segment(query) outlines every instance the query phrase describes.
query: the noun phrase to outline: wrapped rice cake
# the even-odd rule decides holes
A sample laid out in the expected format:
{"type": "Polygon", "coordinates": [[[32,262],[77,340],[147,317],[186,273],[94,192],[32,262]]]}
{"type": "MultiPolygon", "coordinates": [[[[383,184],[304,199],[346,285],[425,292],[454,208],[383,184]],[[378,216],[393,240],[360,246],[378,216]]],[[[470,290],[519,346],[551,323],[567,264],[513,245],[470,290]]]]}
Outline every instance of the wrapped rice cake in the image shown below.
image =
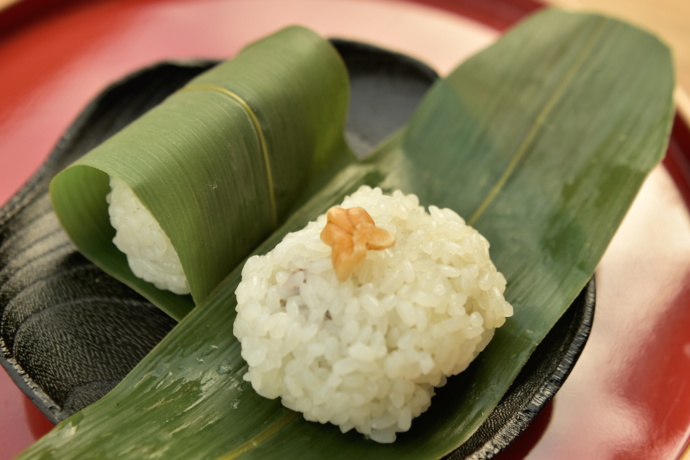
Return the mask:
{"type": "Polygon", "coordinates": [[[462,372],[490,341],[494,332],[512,313],[512,307],[503,297],[506,281],[490,260],[488,242],[453,211],[430,206],[428,214],[415,196],[396,191],[390,196],[365,186],[349,197],[340,206],[299,231],[289,234],[267,255],[250,257],[242,270],[242,280],[237,289],[237,315],[233,332],[241,342],[243,356],[250,368],[244,377],[261,396],[281,399],[284,406],[303,413],[307,420],[337,424],[344,433],[353,428],[380,443],[394,442],[397,433],[409,430],[412,421],[429,407],[435,388],[444,385],[447,377],[462,372]],[[374,239],[385,240],[385,234],[390,235],[389,247],[367,250],[361,259],[352,264],[347,259],[365,244],[357,233],[357,218],[344,219],[343,211],[361,208],[371,218],[358,218],[382,230],[374,239]],[[340,244],[331,236],[334,232],[342,236],[340,244]],[[343,242],[348,234],[353,245],[343,242]],[[334,225],[344,232],[325,228],[334,225]]]}
{"type": "Polygon", "coordinates": [[[277,228],[297,202],[309,178],[329,179],[326,169],[349,155],[343,136],[349,98],[348,72],[339,54],[329,42],[312,31],[294,25],[246,46],[238,55],[202,73],[133,122],[59,173],[51,183],[51,201],[62,226],[83,255],[179,320],[198,304],[261,242],[277,228]]]}

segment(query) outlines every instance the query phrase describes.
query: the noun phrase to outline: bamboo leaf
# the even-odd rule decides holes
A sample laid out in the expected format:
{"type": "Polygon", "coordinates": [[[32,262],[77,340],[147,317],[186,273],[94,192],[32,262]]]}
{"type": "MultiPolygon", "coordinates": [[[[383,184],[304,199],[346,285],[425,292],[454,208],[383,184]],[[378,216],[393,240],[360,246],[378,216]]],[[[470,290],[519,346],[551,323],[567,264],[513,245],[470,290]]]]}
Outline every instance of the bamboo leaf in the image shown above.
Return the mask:
{"type": "Polygon", "coordinates": [[[291,27],[248,47],[235,58],[199,76],[158,106],[59,174],[51,184],[51,199],[62,226],[82,253],[113,276],[129,285],[178,320],[195,304],[201,302],[234,267],[283,220],[310,178],[323,180],[329,167],[347,161],[348,153],[342,136],[349,96],[346,70],[339,56],[329,43],[307,29],[291,27]],[[110,226],[105,197],[109,191],[108,176],[115,176],[126,182],[155,217],[177,250],[190,286],[192,298],[163,291],[136,277],[130,269],[125,256],[113,244],[114,229],[110,226]],[[154,139],[146,144],[140,139],[154,139]]]}
{"type": "Polygon", "coordinates": [[[492,257],[509,282],[506,295],[517,311],[468,371],[450,380],[437,397],[430,411],[414,422],[411,430],[392,445],[377,445],[351,433],[343,436],[337,428],[304,421],[275,402],[260,398],[241,380],[246,368],[232,333],[234,291],[240,276],[239,267],[196,309],[107,397],[67,420],[23,455],[26,459],[45,455],[106,457],[251,458],[438,458],[463,443],[489,414],[538,344],[586,283],[646,174],[662,157],[671,125],[673,78],[669,52],[657,39],[629,25],[596,15],[567,13],[551,10],[530,18],[487,49],[467,61],[432,89],[407,129],[387,142],[371,160],[346,166],[259,247],[257,253],[268,251],[289,231],[300,228],[363,183],[418,194],[422,203],[451,207],[471,219],[492,243],[492,257]]]}

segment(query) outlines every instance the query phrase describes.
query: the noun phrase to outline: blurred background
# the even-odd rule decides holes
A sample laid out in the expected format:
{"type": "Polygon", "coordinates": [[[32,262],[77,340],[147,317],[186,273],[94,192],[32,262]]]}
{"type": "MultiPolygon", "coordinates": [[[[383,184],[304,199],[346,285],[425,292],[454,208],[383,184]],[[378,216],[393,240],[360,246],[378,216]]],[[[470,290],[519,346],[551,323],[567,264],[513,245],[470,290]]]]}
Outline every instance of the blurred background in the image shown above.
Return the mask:
{"type": "MultiPolygon", "coordinates": [[[[568,8],[580,8],[610,14],[635,23],[646,28],[660,36],[673,49],[677,70],[679,86],[684,89],[685,94],[679,95],[679,99],[683,105],[685,115],[690,114],[690,98],[686,95],[690,88],[690,1],[686,0],[544,0],[544,2],[568,8]]],[[[0,0],[0,9],[6,6],[22,0],[0,0]]]]}

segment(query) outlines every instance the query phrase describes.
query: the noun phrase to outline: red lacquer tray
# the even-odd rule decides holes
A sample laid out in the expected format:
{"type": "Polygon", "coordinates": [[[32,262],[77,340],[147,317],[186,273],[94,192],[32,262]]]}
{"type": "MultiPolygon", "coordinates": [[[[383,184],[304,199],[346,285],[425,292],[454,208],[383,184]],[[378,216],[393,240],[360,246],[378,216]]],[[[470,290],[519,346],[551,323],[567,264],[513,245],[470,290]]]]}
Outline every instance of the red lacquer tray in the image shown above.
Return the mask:
{"type": "MultiPolygon", "coordinates": [[[[506,28],[543,5],[529,0],[430,0],[414,2],[395,0],[176,0],[66,1],[26,0],[0,12],[0,190],[1,206],[44,161],[59,137],[86,103],[109,83],[134,70],[164,59],[229,57],[247,43],[290,23],[300,23],[328,36],[367,41],[420,58],[443,74],[464,58],[492,41],[506,28]]],[[[573,372],[554,399],[500,459],[677,458],[687,445],[690,433],[690,303],[690,131],[684,118],[677,116],[666,160],[649,178],[597,271],[597,306],[592,334],[573,372]]],[[[0,370],[0,460],[13,457],[48,430],[51,426],[0,370]]]]}

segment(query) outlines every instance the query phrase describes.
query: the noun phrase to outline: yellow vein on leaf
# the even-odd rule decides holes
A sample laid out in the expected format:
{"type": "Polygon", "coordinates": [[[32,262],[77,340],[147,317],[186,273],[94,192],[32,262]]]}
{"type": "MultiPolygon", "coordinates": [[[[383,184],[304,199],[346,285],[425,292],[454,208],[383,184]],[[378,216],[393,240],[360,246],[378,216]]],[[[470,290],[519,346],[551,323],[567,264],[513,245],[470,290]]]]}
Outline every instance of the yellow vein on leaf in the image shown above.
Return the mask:
{"type": "Polygon", "coordinates": [[[213,85],[197,85],[183,88],[177,92],[189,92],[202,91],[219,92],[229,97],[238,103],[245,111],[249,117],[256,131],[262,153],[266,174],[269,193],[269,202],[273,227],[277,227],[278,222],[273,178],[270,159],[268,153],[267,143],[259,120],[256,115],[247,102],[235,93],[225,88],[213,85]]]}
{"type": "Polygon", "coordinates": [[[552,110],[579,69],[583,64],[586,58],[593,49],[595,44],[602,34],[605,26],[608,20],[603,20],[595,32],[591,34],[588,40],[574,63],[558,86],[546,102],[538,114],[534,123],[512,157],[510,162],[501,176],[489,192],[483,201],[467,221],[468,225],[473,225],[486,209],[493,201],[502,189],[510,176],[526,153],[528,148],[537,134],[547,116],[552,110]]]}
{"type": "Polygon", "coordinates": [[[293,421],[298,418],[299,413],[290,411],[289,413],[279,419],[274,423],[258,434],[244,443],[238,446],[217,459],[218,460],[232,460],[253,449],[268,439],[273,436],[283,428],[293,421]]]}

